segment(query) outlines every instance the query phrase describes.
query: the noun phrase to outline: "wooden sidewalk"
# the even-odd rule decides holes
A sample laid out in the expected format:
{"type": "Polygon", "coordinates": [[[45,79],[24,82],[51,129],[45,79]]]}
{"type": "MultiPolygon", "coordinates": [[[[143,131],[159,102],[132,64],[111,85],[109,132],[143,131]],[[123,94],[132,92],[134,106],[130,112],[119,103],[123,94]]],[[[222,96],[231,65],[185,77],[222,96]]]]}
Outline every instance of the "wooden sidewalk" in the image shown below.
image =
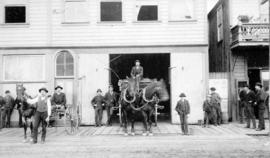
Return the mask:
{"type": "MultiPolygon", "coordinates": [[[[219,126],[212,126],[212,125],[208,128],[204,128],[198,125],[189,125],[189,129],[190,135],[205,136],[231,136],[250,135],[254,135],[267,134],[269,130],[266,123],[267,129],[263,131],[256,131],[252,129],[248,129],[244,128],[245,124],[230,123],[232,124],[226,124],[219,126]]],[[[104,135],[102,136],[109,135],[124,135],[123,128],[116,124],[114,126],[106,127],[107,126],[98,127],[88,126],[84,126],[80,127],[78,132],[73,136],[77,136],[81,137],[85,136],[104,135]]],[[[166,135],[181,134],[180,125],[175,125],[167,123],[159,123],[157,127],[153,127],[153,131],[154,135],[166,135]]],[[[9,129],[2,129],[0,132],[0,137],[19,137],[23,138],[23,128],[11,128],[9,129]]],[[[64,136],[67,135],[63,127],[52,127],[47,129],[47,136],[50,137],[64,136]]],[[[138,122],[135,126],[135,135],[142,135],[143,131],[142,124],[138,122]]],[[[28,136],[30,133],[28,131],[28,136]]],[[[128,129],[130,130],[130,126],[128,129]]]]}

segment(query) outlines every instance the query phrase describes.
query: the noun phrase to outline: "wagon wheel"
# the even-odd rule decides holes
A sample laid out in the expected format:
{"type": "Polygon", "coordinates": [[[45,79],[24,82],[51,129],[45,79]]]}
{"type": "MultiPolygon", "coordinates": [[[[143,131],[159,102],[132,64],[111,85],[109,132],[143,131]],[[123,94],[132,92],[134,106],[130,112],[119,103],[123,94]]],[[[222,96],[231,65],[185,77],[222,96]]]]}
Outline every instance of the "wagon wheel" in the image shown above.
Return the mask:
{"type": "Polygon", "coordinates": [[[77,110],[76,110],[70,106],[66,109],[65,113],[65,117],[63,118],[65,118],[64,122],[65,126],[65,131],[66,131],[68,135],[73,135],[77,133],[79,126],[79,114],[78,116],[77,110]]]}

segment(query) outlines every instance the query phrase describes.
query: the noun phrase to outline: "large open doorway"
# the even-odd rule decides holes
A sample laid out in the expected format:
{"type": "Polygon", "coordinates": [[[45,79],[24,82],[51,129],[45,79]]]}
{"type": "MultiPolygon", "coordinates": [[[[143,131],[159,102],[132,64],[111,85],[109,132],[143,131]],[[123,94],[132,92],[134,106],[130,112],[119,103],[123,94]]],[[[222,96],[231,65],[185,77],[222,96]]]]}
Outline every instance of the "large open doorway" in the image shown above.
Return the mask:
{"type": "MultiPolygon", "coordinates": [[[[143,65],[144,71],[144,78],[156,79],[161,80],[159,79],[163,79],[167,85],[168,92],[170,93],[169,69],[170,65],[170,54],[168,53],[160,53],[158,54],[111,54],[110,57],[110,69],[111,67],[110,80],[111,84],[113,85],[115,90],[119,92],[118,81],[120,79],[124,79],[128,76],[130,76],[130,72],[132,67],[134,64],[135,60],[140,60],[142,67],[143,65]]],[[[171,112],[170,100],[160,103],[160,104],[164,106],[164,109],[160,109],[159,111],[160,115],[158,115],[158,121],[170,121],[171,117],[170,111],[171,112]]]]}

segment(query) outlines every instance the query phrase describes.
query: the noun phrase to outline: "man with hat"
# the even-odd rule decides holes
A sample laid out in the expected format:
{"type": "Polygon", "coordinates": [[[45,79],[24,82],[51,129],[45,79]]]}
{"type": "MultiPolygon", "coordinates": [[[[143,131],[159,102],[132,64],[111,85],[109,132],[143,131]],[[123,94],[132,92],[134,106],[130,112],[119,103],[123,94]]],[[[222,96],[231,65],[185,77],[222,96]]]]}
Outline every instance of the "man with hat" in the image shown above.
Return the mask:
{"type": "Polygon", "coordinates": [[[254,110],[254,105],[256,97],[254,92],[250,89],[248,85],[247,84],[244,88],[245,92],[246,91],[245,95],[247,96],[243,97],[246,99],[244,101],[245,105],[247,121],[247,125],[246,128],[250,128],[250,122],[252,121],[253,126],[254,130],[256,128],[256,124],[254,110]]]}
{"type": "Polygon", "coordinates": [[[221,99],[220,95],[216,92],[216,88],[215,87],[211,87],[210,89],[211,93],[211,104],[214,106],[216,113],[217,116],[215,121],[213,121],[217,123],[217,125],[219,125],[221,124],[222,115],[221,106],[221,99]]]}
{"type": "Polygon", "coordinates": [[[246,84],[242,87],[240,87],[239,92],[239,110],[240,122],[241,124],[244,123],[245,117],[246,117],[245,108],[245,104],[246,90],[245,92],[244,87],[247,87],[247,84],[246,84]]]}
{"type": "Polygon", "coordinates": [[[103,106],[106,102],[105,99],[102,95],[102,93],[101,89],[99,89],[97,90],[97,94],[91,101],[91,103],[95,110],[95,119],[96,127],[100,127],[102,124],[101,125],[102,121],[103,110],[103,106]]]}
{"type": "Polygon", "coordinates": [[[36,110],[35,114],[34,115],[34,120],[33,135],[33,139],[31,142],[32,144],[36,144],[37,143],[38,129],[38,128],[41,122],[42,126],[42,132],[41,141],[42,145],[45,141],[46,135],[46,130],[47,122],[49,122],[49,118],[51,114],[51,102],[47,95],[48,91],[46,88],[43,88],[39,89],[39,94],[36,98],[32,99],[27,98],[27,102],[32,105],[35,106],[36,110]]]}
{"type": "MultiPolygon", "coordinates": [[[[215,114],[216,112],[211,102],[211,95],[207,95],[207,97],[203,104],[204,118],[204,120],[203,124],[205,128],[206,126],[209,127],[209,122],[211,118],[211,115],[215,121],[216,119],[216,114],[215,114]]],[[[213,123],[216,125],[216,122],[213,123]]]]}
{"type": "Polygon", "coordinates": [[[105,95],[106,106],[107,116],[107,126],[111,126],[112,125],[111,118],[111,117],[113,113],[113,108],[116,104],[117,100],[116,94],[113,90],[113,86],[111,85],[109,85],[109,90],[105,95]]]}
{"type": "Polygon", "coordinates": [[[186,95],[183,93],[181,93],[179,97],[180,97],[180,100],[178,101],[175,109],[179,115],[180,119],[182,133],[185,135],[189,134],[188,133],[188,127],[187,116],[190,112],[190,106],[188,100],[184,99],[186,98],[186,95]]]}
{"type": "MultiPolygon", "coordinates": [[[[63,88],[64,87],[62,87],[58,85],[58,86],[55,87],[55,92],[52,97],[51,100],[52,106],[52,110],[55,111],[57,109],[65,110],[66,108],[66,97],[65,93],[62,92],[63,88]]],[[[59,115],[60,119],[62,117],[60,113],[59,115]]]]}
{"type": "Polygon", "coordinates": [[[5,98],[4,96],[5,103],[2,109],[2,126],[3,128],[7,127],[5,128],[10,128],[10,120],[13,109],[15,104],[15,100],[14,99],[11,95],[9,90],[6,90],[5,93],[5,98]]]}
{"type": "Polygon", "coordinates": [[[135,79],[136,81],[137,90],[139,90],[139,83],[140,81],[143,77],[143,68],[140,64],[140,61],[138,60],[135,61],[135,66],[132,67],[131,73],[131,77],[135,79]]]}
{"type": "Polygon", "coordinates": [[[260,83],[256,83],[255,86],[256,92],[257,90],[256,96],[256,100],[255,104],[257,105],[258,111],[258,116],[259,122],[258,129],[255,129],[258,131],[265,130],[265,126],[264,115],[266,107],[265,103],[266,95],[262,88],[262,84],[260,83]]]}

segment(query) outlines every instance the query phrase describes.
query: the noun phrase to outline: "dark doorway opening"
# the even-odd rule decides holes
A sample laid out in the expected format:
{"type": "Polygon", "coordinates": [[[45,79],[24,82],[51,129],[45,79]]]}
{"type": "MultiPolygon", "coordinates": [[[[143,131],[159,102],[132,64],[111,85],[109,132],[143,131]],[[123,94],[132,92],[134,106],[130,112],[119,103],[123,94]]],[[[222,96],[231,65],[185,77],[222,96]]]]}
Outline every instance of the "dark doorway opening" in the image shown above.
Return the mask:
{"type": "MultiPolygon", "coordinates": [[[[162,79],[164,80],[167,86],[167,89],[170,95],[169,69],[170,65],[170,54],[168,53],[160,53],[158,54],[111,54],[110,57],[110,69],[111,67],[110,76],[110,81],[111,83],[114,87],[115,91],[119,92],[119,90],[118,83],[119,79],[125,79],[127,76],[130,77],[130,73],[132,68],[135,64],[135,60],[140,60],[142,67],[143,65],[144,71],[144,78],[157,79],[159,80],[162,79]]],[[[170,121],[170,110],[171,112],[170,100],[163,102],[159,104],[164,106],[164,109],[160,109],[158,112],[161,114],[158,117],[158,121],[170,121]]]]}
{"type": "MultiPolygon", "coordinates": [[[[260,69],[249,69],[248,71],[249,85],[252,91],[253,90],[256,94],[255,85],[258,81],[259,82],[261,83],[261,78],[260,71],[261,73],[260,69]]],[[[255,106],[254,110],[256,118],[258,118],[258,108],[255,106]]]]}

